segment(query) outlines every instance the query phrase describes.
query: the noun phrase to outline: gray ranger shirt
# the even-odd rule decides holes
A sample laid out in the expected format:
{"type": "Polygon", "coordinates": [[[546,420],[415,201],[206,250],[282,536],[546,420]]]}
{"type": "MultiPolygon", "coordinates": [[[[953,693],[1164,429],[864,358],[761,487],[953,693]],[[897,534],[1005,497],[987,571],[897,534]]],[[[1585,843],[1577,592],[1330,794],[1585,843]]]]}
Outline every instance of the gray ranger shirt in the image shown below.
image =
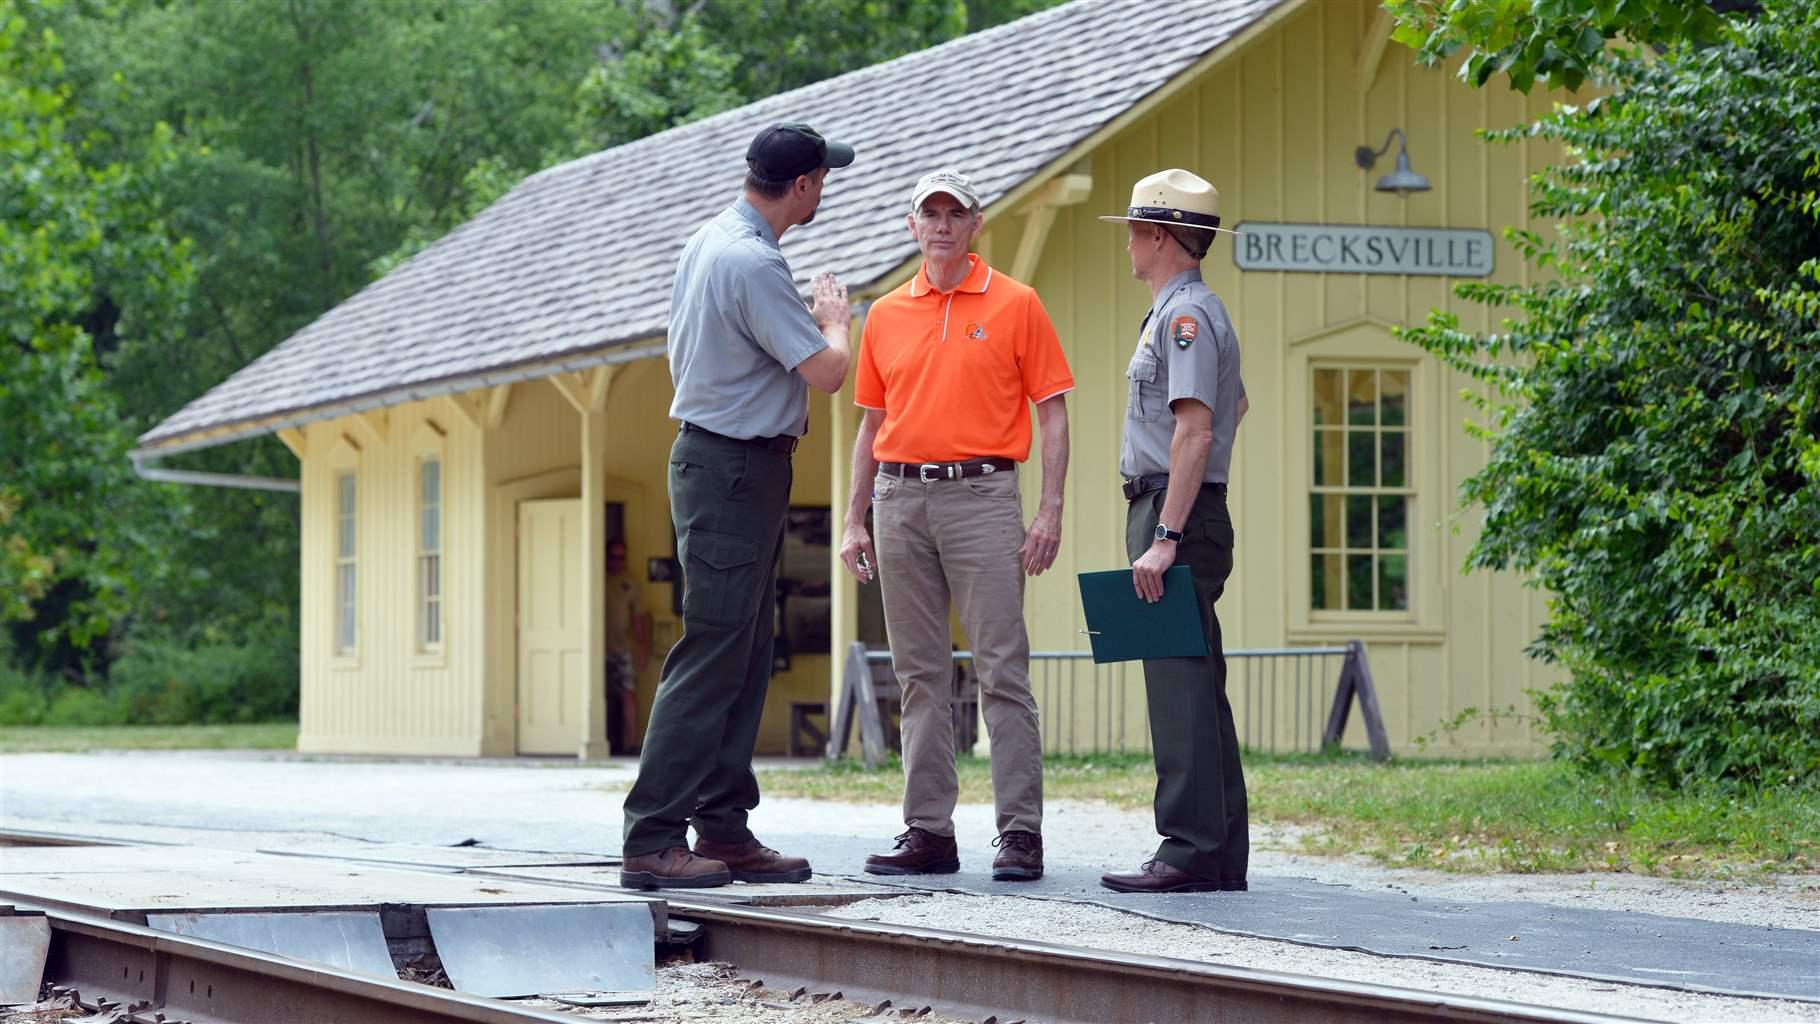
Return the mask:
{"type": "Polygon", "coordinates": [[[773,230],[743,196],[692,235],[683,252],[674,279],[668,353],[675,393],[669,416],[726,436],[743,439],[802,434],[807,430],[807,383],[795,368],[827,345],[797,290],[773,230]]]}
{"type": "Polygon", "coordinates": [[[1222,301],[1204,284],[1198,267],[1177,275],[1166,284],[1140,330],[1138,345],[1128,369],[1129,393],[1120,463],[1120,475],[1126,478],[1169,472],[1175,418],[1169,403],[1182,398],[1196,399],[1211,408],[1213,439],[1203,474],[1203,482],[1227,482],[1238,421],[1238,403],[1246,394],[1240,373],[1240,354],[1235,332],[1222,301]]]}

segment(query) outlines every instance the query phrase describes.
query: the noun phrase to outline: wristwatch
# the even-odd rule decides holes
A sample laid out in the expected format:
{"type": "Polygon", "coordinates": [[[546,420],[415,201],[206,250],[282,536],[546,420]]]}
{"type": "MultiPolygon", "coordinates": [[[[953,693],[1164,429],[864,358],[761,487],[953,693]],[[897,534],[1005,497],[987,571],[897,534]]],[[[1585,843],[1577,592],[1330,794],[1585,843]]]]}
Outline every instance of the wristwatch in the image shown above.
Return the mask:
{"type": "Polygon", "coordinates": [[[1179,542],[1183,537],[1183,533],[1179,531],[1171,530],[1159,521],[1155,529],[1154,534],[1154,540],[1166,540],[1179,542]]]}

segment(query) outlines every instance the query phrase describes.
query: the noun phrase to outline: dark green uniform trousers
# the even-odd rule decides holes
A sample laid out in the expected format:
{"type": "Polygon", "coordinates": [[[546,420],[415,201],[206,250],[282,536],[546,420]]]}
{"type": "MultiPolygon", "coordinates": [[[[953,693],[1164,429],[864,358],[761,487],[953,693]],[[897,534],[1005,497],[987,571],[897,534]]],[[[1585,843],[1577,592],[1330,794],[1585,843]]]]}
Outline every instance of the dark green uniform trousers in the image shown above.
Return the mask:
{"type": "MultiPolygon", "coordinates": [[[[1210,653],[1207,658],[1148,659],[1143,662],[1151,734],[1158,778],[1154,805],[1157,831],[1165,838],[1155,855],[1163,862],[1197,876],[1225,881],[1245,880],[1248,860],[1248,809],[1234,720],[1226,691],[1227,671],[1215,604],[1233,567],[1234,534],[1222,487],[1205,486],[1198,492],[1177,546],[1176,564],[1188,565],[1201,607],[1210,653]]],[[[1127,512],[1127,550],[1133,562],[1151,547],[1165,492],[1156,490],[1131,501],[1127,512]]]]}
{"type": "Polygon", "coordinates": [[[792,478],[790,453],[697,431],[680,432],[671,452],[668,486],[680,564],[684,573],[683,636],[666,658],[642,748],[638,776],[624,803],[623,855],[629,858],[687,844],[687,829],[692,823],[698,835],[715,842],[740,843],[752,838],[746,815],[760,800],[751,762],[773,664],[776,573],[792,478]]]}

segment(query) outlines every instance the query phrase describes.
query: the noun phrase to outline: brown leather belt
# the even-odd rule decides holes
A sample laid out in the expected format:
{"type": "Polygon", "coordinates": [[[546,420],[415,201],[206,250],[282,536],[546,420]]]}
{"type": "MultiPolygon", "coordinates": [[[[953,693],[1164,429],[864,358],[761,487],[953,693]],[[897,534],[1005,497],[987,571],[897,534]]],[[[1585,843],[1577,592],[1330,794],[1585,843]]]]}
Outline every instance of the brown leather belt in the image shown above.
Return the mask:
{"type": "Polygon", "coordinates": [[[1017,463],[1012,459],[1000,457],[988,457],[954,462],[918,463],[880,462],[879,467],[881,472],[902,478],[914,478],[926,483],[942,480],[951,480],[982,476],[1014,470],[1017,463]]]}

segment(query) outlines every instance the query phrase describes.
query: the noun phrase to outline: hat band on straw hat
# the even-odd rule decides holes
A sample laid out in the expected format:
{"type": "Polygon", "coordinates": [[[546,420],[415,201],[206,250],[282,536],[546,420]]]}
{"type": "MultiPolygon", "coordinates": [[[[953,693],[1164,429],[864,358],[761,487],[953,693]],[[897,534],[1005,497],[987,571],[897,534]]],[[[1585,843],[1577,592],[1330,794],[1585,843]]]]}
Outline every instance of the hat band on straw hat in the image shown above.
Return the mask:
{"type": "Polygon", "coordinates": [[[1216,230],[1222,221],[1219,216],[1186,211],[1164,207],[1144,207],[1134,206],[1128,208],[1127,217],[1131,219],[1177,223],[1185,226],[1216,230]]]}

